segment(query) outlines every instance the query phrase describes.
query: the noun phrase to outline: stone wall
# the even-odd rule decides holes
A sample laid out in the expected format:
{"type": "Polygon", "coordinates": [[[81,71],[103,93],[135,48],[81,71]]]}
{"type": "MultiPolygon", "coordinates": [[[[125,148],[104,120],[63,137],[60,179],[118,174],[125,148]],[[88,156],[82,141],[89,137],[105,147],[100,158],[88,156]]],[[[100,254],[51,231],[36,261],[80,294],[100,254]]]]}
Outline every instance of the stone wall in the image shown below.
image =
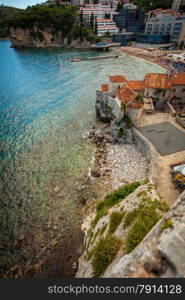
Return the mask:
{"type": "Polygon", "coordinates": [[[185,119],[179,118],[181,117],[176,117],[176,122],[182,126],[184,129],[185,127],[185,119]]]}
{"type": "Polygon", "coordinates": [[[167,103],[165,107],[165,112],[168,113],[173,117],[175,117],[177,113],[176,112],[172,105],[168,102],[167,103]]]}

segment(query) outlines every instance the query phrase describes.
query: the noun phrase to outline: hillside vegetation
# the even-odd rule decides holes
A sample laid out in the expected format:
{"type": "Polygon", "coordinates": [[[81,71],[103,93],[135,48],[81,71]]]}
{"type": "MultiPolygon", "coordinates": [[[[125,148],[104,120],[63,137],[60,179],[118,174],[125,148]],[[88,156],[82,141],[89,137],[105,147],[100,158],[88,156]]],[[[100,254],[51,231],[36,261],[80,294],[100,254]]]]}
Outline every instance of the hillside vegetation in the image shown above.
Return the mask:
{"type": "Polygon", "coordinates": [[[21,11],[22,10],[12,7],[0,5],[0,38],[7,37],[8,35],[8,27],[9,19],[13,17],[21,11]]]}
{"type": "Polygon", "coordinates": [[[32,30],[36,24],[39,31],[47,30],[48,28],[52,28],[53,32],[53,37],[60,31],[62,35],[62,39],[66,38],[70,41],[74,39],[86,40],[92,42],[96,40],[96,36],[93,33],[89,28],[84,27],[84,25],[77,21],[77,11],[75,7],[67,6],[50,6],[50,7],[39,5],[29,7],[25,10],[16,15],[10,20],[9,25],[11,27],[17,28],[19,27],[23,29],[30,28],[28,29],[32,30]]]}
{"type": "Polygon", "coordinates": [[[161,8],[166,9],[171,8],[172,2],[172,0],[157,0],[153,1],[149,0],[134,0],[133,3],[144,8],[147,11],[152,10],[157,8],[161,8]]]}

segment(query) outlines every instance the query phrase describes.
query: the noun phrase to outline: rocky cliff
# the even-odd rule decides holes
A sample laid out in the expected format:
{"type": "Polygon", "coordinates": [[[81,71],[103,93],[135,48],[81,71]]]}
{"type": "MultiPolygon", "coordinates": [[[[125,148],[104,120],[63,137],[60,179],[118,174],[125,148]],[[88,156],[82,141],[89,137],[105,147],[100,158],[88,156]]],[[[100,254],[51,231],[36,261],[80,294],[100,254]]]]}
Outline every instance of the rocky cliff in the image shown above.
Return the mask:
{"type": "MultiPolygon", "coordinates": [[[[137,278],[152,277],[162,278],[167,277],[185,277],[185,192],[182,193],[171,208],[164,202],[160,198],[152,182],[148,179],[143,180],[139,179],[143,181],[136,181],[122,186],[119,184],[117,189],[97,203],[94,213],[87,215],[84,219],[83,229],[85,234],[84,245],[84,251],[79,261],[78,271],[75,277],[89,278],[87,277],[124,278],[128,278],[133,277],[137,278]]],[[[96,113],[98,118],[102,121],[108,122],[111,126],[106,126],[106,131],[105,140],[110,143],[135,143],[150,162],[152,154],[148,145],[139,135],[135,128],[132,127],[128,118],[120,119],[115,116],[114,111],[115,111],[105,99],[99,97],[96,102],[96,113]]],[[[124,164],[123,160],[119,160],[119,164],[124,164]]],[[[132,168],[130,160],[129,168],[132,168]]]]}
{"type": "Polygon", "coordinates": [[[102,202],[97,207],[96,215],[84,223],[85,236],[84,245],[84,252],[80,259],[78,271],[75,277],[105,277],[109,278],[150,277],[185,277],[185,250],[185,192],[179,197],[173,207],[168,210],[167,205],[160,200],[153,185],[145,182],[139,186],[125,198],[118,201],[119,202],[111,207],[107,208],[105,212],[99,215],[99,208],[103,206],[102,202]]]}
{"type": "Polygon", "coordinates": [[[9,37],[11,41],[12,45],[12,47],[19,48],[29,48],[29,47],[33,48],[54,47],[67,47],[76,48],[74,47],[89,48],[90,46],[92,44],[85,39],[82,41],[78,38],[79,39],[74,39],[70,41],[67,37],[63,39],[61,30],[56,32],[55,33],[54,28],[50,27],[43,29],[45,30],[40,30],[36,25],[32,28],[11,27],[10,29],[10,33],[9,37]]]}

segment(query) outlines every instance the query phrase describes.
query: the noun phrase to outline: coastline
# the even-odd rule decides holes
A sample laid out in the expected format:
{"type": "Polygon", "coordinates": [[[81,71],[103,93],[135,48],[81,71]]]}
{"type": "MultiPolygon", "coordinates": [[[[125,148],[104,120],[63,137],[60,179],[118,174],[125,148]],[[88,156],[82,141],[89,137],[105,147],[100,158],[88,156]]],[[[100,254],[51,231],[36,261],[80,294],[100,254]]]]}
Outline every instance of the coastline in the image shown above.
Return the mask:
{"type": "Polygon", "coordinates": [[[152,58],[146,55],[145,57],[143,54],[141,58],[141,54],[137,54],[132,52],[132,53],[127,50],[124,49],[124,47],[118,49],[116,51],[122,55],[124,54],[130,57],[134,57],[142,61],[143,61],[147,62],[145,61],[152,63],[150,64],[158,65],[166,70],[168,70],[169,67],[168,64],[163,62],[159,61],[159,59],[152,57],[152,58]]]}
{"type": "Polygon", "coordinates": [[[7,37],[3,37],[5,38],[0,38],[0,41],[5,40],[9,40],[9,38],[7,37]]]}
{"type": "Polygon", "coordinates": [[[144,156],[137,146],[133,143],[127,143],[127,144],[111,141],[111,138],[107,136],[107,125],[105,125],[100,128],[98,127],[89,132],[89,137],[91,140],[91,142],[95,144],[95,150],[91,161],[91,165],[88,174],[88,176],[94,186],[101,191],[99,199],[92,202],[93,203],[88,202],[88,207],[84,217],[86,220],[87,215],[94,214],[94,210],[98,200],[99,201],[104,198],[107,194],[112,192],[121,186],[137,181],[143,180],[150,177],[150,173],[152,165],[148,158],[144,156]]]}

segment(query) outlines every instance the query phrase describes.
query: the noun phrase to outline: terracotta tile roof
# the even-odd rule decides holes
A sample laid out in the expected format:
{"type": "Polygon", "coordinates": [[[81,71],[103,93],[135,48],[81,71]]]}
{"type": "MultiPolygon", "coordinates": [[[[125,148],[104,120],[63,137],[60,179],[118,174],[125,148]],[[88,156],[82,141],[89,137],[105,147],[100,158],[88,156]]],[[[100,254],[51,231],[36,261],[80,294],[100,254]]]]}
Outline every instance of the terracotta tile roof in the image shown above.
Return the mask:
{"type": "Polygon", "coordinates": [[[171,80],[168,79],[168,75],[166,74],[149,73],[145,75],[145,87],[148,88],[152,88],[171,89],[171,80]]]}
{"type": "Polygon", "coordinates": [[[136,98],[137,94],[131,89],[126,85],[124,86],[118,90],[117,95],[116,95],[119,99],[121,101],[125,103],[125,104],[129,103],[129,102],[134,100],[136,98]]]}
{"type": "Polygon", "coordinates": [[[176,73],[178,74],[174,74],[172,77],[172,85],[185,85],[185,73],[176,73]]]}
{"type": "Polygon", "coordinates": [[[127,83],[128,87],[136,91],[140,91],[145,89],[145,82],[143,81],[128,81],[127,83]]]}
{"type": "Polygon", "coordinates": [[[102,87],[101,88],[102,92],[107,92],[109,88],[108,84],[104,84],[100,86],[102,87]]]}
{"type": "Polygon", "coordinates": [[[119,75],[115,75],[113,76],[109,76],[109,80],[113,83],[118,83],[127,82],[127,78],[126,80],[125,76],[119,75]]]}

